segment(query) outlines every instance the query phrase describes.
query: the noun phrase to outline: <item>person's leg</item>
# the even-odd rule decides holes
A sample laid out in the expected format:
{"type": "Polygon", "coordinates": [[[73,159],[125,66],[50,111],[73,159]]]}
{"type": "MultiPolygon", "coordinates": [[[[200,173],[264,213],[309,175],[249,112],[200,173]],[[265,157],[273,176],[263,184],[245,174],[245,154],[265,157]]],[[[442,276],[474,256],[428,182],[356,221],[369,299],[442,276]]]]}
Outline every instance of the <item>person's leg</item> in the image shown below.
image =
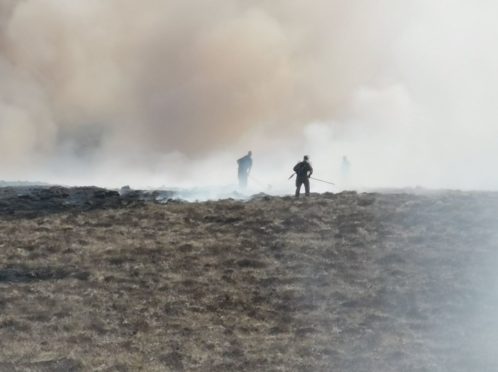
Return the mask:
{"type": "Polygon", "coordinates": [[[305,191],[305,195],[308,196],[310,195],[310,183],[308,178],[307,177],[304,181],[305,191]]]}
{"type": "Polygon", "coordinates": [[[296,179],[296,186],[295,197],[299,197],[300,193],[301,185],[302,185],[302,181],[298,179],[296,179]]]}
{"type": "Polygon", "coordinates": [[[239,184],[239,188],[241,189],[245,189],[247,185],[247,174],[241,171],[240,170],[238,174],[239,184]]]}

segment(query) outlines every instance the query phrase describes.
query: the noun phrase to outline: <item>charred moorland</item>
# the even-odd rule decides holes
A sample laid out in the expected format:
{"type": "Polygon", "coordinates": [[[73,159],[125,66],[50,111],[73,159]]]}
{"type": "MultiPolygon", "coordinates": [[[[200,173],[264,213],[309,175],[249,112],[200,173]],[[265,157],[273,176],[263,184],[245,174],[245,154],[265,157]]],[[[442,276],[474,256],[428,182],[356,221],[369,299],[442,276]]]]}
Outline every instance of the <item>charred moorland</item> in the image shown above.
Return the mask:
{"type": "Polygon", "coordinates": [[[241,371],[498,371],[497,343],[498,277],[498,193],[471,192],[381,193],[328,193],[300,199],[260,195],[244,201],[232,199],[194,203],[185,202],[137,193],[121,194],[103,189],[27,188],[0,188],[0,371],[241,371]]]}

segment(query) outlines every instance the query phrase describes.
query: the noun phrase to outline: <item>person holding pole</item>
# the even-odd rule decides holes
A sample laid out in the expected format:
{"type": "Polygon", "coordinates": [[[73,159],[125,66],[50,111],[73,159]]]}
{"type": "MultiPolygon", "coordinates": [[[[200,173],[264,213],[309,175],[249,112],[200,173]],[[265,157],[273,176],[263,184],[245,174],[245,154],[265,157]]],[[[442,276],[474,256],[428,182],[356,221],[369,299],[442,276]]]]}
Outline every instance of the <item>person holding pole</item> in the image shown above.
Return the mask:
{"type": "Polygon", "coordinates": [[[238,168],[238,175],[239,185],[240,189],[244,190],[247,186],[247,181],[253,164],[252,157],[252,153],[250,150],[245,156],[237,160],[238,168]]]}
{"type": "Polygon", "coordinates": [[[302,161],[296,164],[293,169],[296,175],[296,186],[295,197],[300,197],[300,191],[301,187],[304,183],[305,191],[305,196],[310,196],[310,184],[309,179],[313,173],[313,169],[309,161],[309,156],[305,155],[302,161]]]}

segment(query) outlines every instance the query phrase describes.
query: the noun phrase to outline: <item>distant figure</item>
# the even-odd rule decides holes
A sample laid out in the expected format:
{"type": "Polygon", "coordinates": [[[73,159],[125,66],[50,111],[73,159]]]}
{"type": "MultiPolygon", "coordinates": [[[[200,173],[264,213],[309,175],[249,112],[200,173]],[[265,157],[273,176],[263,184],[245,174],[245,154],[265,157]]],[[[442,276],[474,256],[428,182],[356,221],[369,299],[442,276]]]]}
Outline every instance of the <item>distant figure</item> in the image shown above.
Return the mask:
{"type": "Polygon", "coordinates": [[[347,157],[343,155],[342,159],[341,168],[341,172],[343,177],[346,178],[349,176],[350,168],[350,163],[347,157]]]}
{"type": "Polygon", "coordinates": [[[341,165],[341,170],[342,180],[344,185],[348,185],[349,184],[349,180],[350,170],[351,165],[347,157],[343,155],[341,165]]]}
{"type": "Polygon", "coordinates": [[[252,152],[250,151],[249,150],[248,154],[241,158],[237,160],[238,166],[238,173],[239,187],[244,190],[247,186],[248,177],[252,167],[252,152]]]}
{"type": "Polygon", "coordinates": [[[295,165],[293,169],[296,174],[296,187],[295,196],[299,198],[301,186],[304,184],[305,188],[305,195],[308,196],[310,195],[310,186],[309,179],[313,172],[313,169],[309,161],[309,156],[304,156],[303,160],[295,165]]]}

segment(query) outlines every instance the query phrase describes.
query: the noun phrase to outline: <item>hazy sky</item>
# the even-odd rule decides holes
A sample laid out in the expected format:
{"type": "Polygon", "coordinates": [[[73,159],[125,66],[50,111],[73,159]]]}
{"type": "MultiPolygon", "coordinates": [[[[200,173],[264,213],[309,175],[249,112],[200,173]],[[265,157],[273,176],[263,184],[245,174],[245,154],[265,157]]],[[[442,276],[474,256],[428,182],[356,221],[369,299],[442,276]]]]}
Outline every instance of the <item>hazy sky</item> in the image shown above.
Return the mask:
{"type": "Polygon", "coordinates": [[[349,183],[356,186],[418,186],[464,188],[498,188],[498,176],[493,167],[497,156],[498,114],[498,48],[498,2],[489,0],[402,1],[398,0],[266,0],[215,0],[209,1],[176,0],[0,0],[0,179],[40,180],[78,184],[182,185],[235,183],[235,160],[251,149],[255,155],[254,175],[260,182],[284,185],[293,165],[305,152],[311,156],[318,176],[344,183],[340,178],[340,158],[347,154],[352,164],[349,183]]]}

